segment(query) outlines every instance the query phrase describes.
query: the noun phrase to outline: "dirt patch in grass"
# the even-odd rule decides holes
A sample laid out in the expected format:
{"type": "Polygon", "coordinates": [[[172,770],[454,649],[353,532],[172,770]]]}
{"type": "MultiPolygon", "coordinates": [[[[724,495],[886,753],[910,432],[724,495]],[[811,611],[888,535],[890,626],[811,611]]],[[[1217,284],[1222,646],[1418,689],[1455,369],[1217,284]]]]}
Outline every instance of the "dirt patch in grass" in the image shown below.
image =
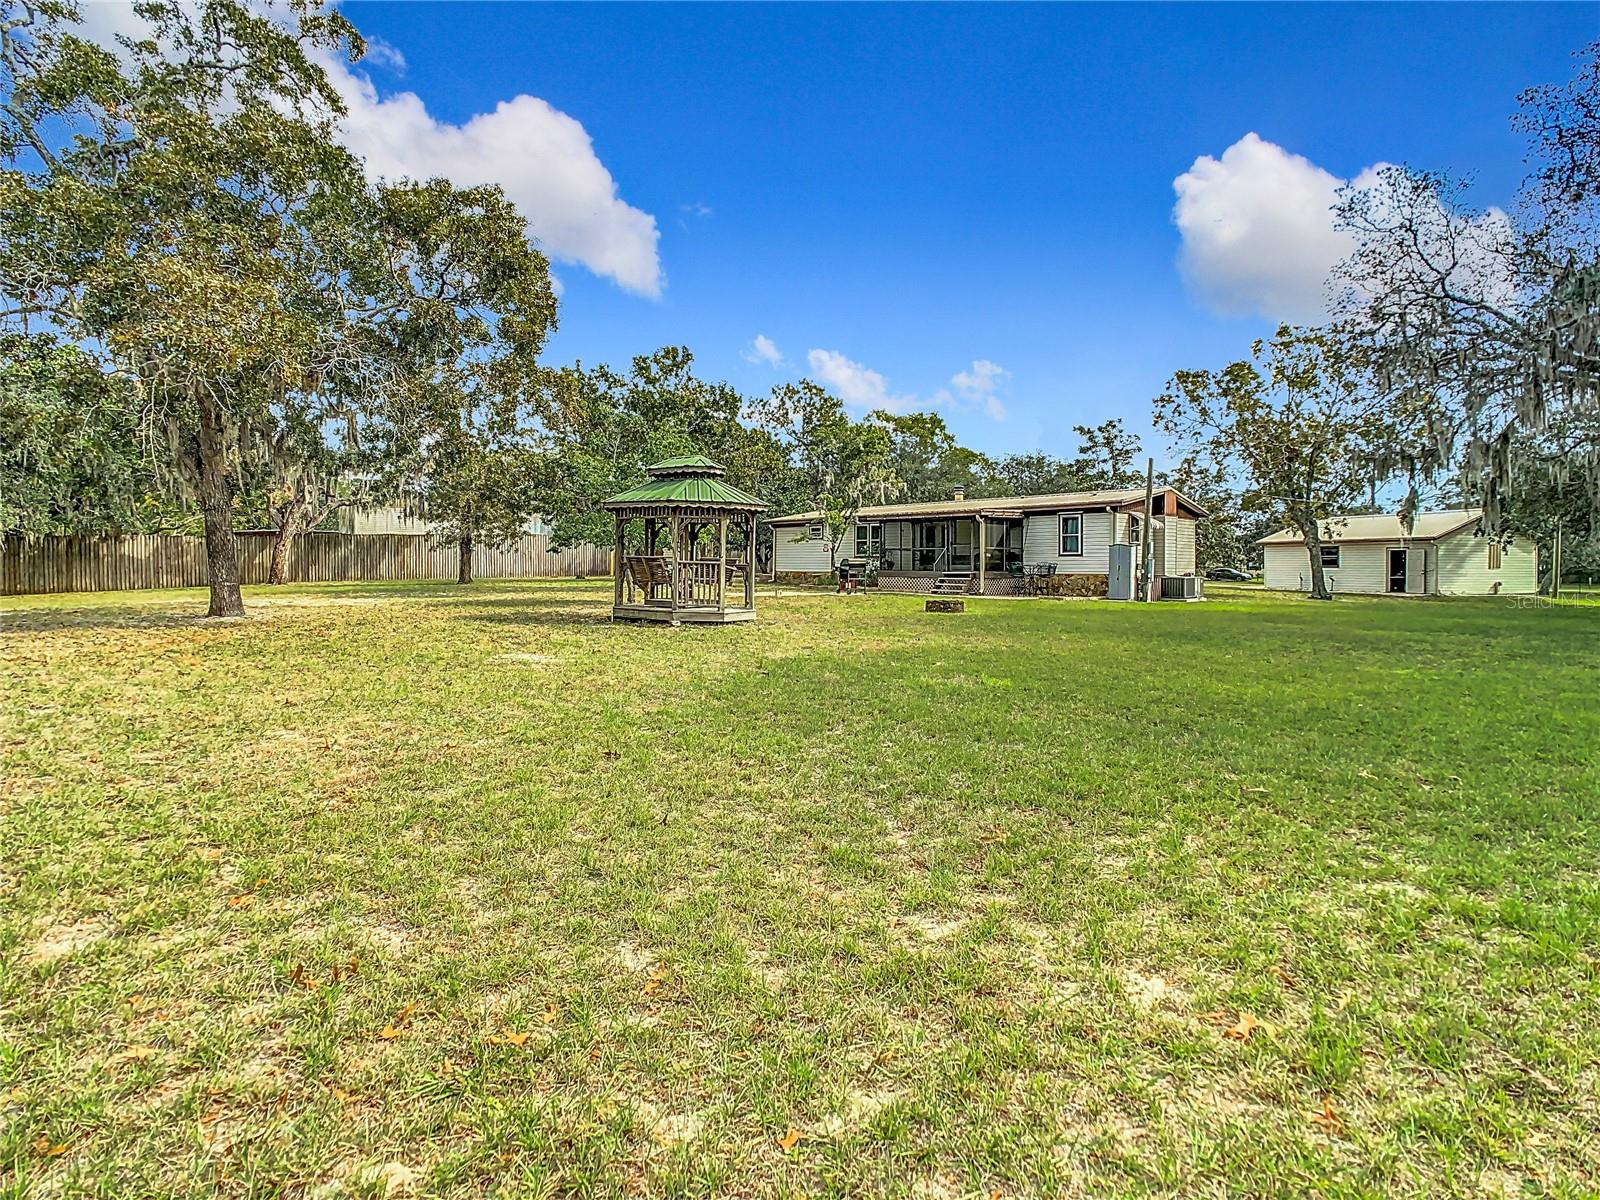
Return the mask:
{"type": "Polygon", "coordinates": [[[40,934],[29,949],[27,956],[30,961],[36,963],[51,963],[69,956],[105,938],[110,932],[106,924],[99,919],[87,918],[73,922],[52,924],[40,934]]]}

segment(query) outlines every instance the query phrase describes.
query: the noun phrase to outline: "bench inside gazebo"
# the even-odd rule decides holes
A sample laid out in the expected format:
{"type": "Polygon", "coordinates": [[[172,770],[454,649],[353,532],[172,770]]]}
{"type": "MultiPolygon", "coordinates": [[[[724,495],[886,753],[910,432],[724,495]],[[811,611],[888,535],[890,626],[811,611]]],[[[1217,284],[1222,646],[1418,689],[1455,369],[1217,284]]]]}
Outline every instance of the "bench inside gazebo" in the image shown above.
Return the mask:
{"type": "Polygon", "coordinates": [[[613,619],[685,623],[734,623],[755,619],[754,553],[757,515],[768,507],[763,501],[726,482],[722,466],[701,456],[684,456],[646,467],[647,481],[603,502],[615,519],[613,619]]]}

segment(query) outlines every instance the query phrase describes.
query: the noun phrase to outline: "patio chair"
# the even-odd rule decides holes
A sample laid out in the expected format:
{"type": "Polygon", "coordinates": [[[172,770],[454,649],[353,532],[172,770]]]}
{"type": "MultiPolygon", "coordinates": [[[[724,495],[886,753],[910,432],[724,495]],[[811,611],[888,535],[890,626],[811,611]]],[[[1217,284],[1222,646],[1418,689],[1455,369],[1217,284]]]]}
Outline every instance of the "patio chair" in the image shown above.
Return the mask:
{"type": "Polygon", "coordinates": [[[1024,581],[1026,594],[1035,595],[1043,593],[1048,588],[1042,581],[1056,574],[1056,564],[1037,564],[1024,568],[1024,581]]]}

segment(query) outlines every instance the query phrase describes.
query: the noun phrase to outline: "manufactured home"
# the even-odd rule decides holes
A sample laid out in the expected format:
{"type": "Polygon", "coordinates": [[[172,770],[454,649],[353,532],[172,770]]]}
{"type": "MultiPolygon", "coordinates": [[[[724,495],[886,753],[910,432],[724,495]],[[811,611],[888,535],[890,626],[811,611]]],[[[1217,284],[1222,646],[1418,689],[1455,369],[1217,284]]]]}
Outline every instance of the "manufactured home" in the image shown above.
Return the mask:
{"type": "MultiPolygon", "coordinates": [[[[807,512],[769,519],[774,543],[773,576],[780,582],[810,581],[847,559],[875,563],[878,587],[903,592],[951,591],[998,595],[1036,591],[1055,594],[1106,595],[1114,545],[1133,546],[1133,571],[1137,574],[1145,491],[1137,488],[971,500],[958,492],[951,500],[863,507],[843,530],[828,530],[821,513],[807,512]]],[[[1151,521],[1153,574],[1160,579],[1195,575],[1196,523],[1206,511],[1172,487],[1154,492],[1151,521]]]]}
{"type": "MultiPolygon", "coordinates": [[[[1336,593],[1439,595],[1531,594],[1537,591],[1537,548],[1525,539],[1507,543],[1477,533],[1483,510],[1474,508],[1416,514],[1409,530],[1395,514],[1354,515],[1327,519],[1322,530],[1321,558],[1329,588],[1336,593]]],[[[1285,528],[1257,541],[1263,549],[1267,589],[1310,591],[1310,559],[1300,531],[1285,528]]]]}

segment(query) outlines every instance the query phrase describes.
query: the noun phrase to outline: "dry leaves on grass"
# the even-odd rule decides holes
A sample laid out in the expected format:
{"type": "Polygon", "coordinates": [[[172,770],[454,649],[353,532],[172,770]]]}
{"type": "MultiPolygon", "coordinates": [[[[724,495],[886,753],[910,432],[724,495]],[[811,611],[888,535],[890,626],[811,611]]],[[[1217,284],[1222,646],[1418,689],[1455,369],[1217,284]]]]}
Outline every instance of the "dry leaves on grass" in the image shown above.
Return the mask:
{"type": "Polygon", "coordinates": [[[378,1037],[384,1040],[395,1040],[401,1036],[411,1016],[417,1007],[415,1003],[409,1003],[402,1008],[385,1028],[379,1032],[378,1037]]]}
{"type": "Polygon", "coordinates": [[[777,1144],[785,1151],[793,1149],[806,1135],[800,1130],[790,1127],[784,1135],[777,1139],[777,1144]]]}
{"type": "Polygon", "coordinates": [[[1241,1013],[1237,1022],[1224,1031],[1224,1036],[1233,1039],[1244,1041],[1249,1040],[1257,1028],[1265,1028],[1260,1021],[1248,1013],[1241,1013]]]}
{"type": "Polygon", "coordinates": [[[1223,1037],[1241,1042],[1250,1040],[1258,1030],[1269,1037],[1275,1033],[1275,1027],[1269,1023],[1260,1020],[1247,1012],[1240,1012],[1235,1019],[1222,1010],[1203,1013],[1201,1019],[1213,1024],[1224,1024],[1223,1037]]]}
{"type": "Polygon", "coordinates": [[[35,1154],[41,1157],[59,1157],[67,1152],[69,1146],[65,1143],[51,1143],[47,1137],[40,1135],[35,1140],[32,1147],[35,1154]]]}
{"type": "MultiPolygon", "coordinates": [[[[342,963],[337,963],[332,967],[327,982],[331,987],[354,977],[358,972],[360,963],[358,958],[352,957],[342,963]]],[[[314,991],[321,985],[321,981],[310,974],[304,963],[298,963],[289,976],[290,982],[309,991],[314,991]]]]}
{"type": "Polygon", "coordinates": [[[1324,1096],[1322,1108],[1308,1113],[1307,1117],[1310,1122],[1316,1125],[1330,1136],[1342,1133],[1343,1129],[1343,1122],[1333,1108],[1330,1097],[1324,1096]]]}

